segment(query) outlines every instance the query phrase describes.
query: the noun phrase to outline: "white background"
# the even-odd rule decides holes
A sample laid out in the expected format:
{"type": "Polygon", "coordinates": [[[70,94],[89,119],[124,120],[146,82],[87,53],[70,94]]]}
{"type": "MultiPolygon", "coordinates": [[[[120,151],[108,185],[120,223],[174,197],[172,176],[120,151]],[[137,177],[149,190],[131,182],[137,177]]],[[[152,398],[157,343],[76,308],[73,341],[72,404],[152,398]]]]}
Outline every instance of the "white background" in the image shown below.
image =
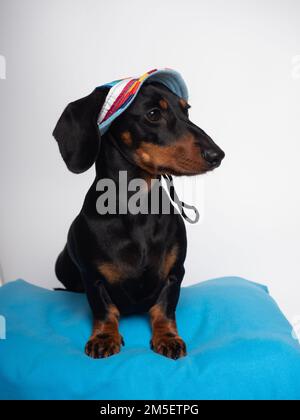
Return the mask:
{"type": "Polygon", "coordinates": [[[191,119],[207,131],[226,152],[227,156],[221,168],[200,180],[189,180],[184,195],[188,202],[194,198],[193,188],[199,186],[202,223],[196,226],[188,226],[189,250],[186,264],[187,272],[184,285],[227,275],[238,275],[268,285],[272,294],[290,319],[300,314],[300,220],[299,178],[300,136],[299,117],[300,99],[300,2],[296,0],[154,0],[148,1],[124,0],[0,0],[0,99],[1,103],[0,126],[1,145],[0,166],[1,199],[0,206],[0,260],[5,281],[23,278],[33,283],[48,287],[57,286],[53,268],[56,257],[64,245],[69,225],[80,209],[84,196],[94,176],[94,170],[77,176],[67,172],[51,134],[57,120],[66,104],[87,94],[97,86],[109,81],[131,75],[139,75],[153,68],[165,66],[180,70],[190,89],[191,119]]]}

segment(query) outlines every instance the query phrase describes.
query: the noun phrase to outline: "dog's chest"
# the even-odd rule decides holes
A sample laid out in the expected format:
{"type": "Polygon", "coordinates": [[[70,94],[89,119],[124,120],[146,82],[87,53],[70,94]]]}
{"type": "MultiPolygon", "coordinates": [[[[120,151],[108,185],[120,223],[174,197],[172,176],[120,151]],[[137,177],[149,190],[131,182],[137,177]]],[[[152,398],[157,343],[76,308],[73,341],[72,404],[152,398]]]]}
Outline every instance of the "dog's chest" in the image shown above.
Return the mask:
{"type": "Polygon", "coordinates": [[[159,283],[165,280],[176,258],[176,252],[178,245],[176,239],[176,233],[169,219],[165,219],[157,218],[157,220],[145,220],[144,223],[137,223],[132,227],[122,226],[118,232],[111,232],[119,235],[117,241],[113,240],[115,245],[109,251],[109,261],[103,263],[98,267],[105,278],[109,283],[116,286],[127,287],[137,292],[141,293],[148,294],[159,285],[159,283]]]}
{"type": "Polygon", "coordinates": [[[159,221],[156,223],[146,223],[141,225],[137,225],[128,230],[127,231],[127,237],[122,243],[120,241],[115,260],[124,268],[124,279],[145,277],[147,273],[153,277],[160,277],[160,274],[167,250],[171,244],[172,238],[168,237],[168,230],[167,226],[163,226],[159,221]]]}

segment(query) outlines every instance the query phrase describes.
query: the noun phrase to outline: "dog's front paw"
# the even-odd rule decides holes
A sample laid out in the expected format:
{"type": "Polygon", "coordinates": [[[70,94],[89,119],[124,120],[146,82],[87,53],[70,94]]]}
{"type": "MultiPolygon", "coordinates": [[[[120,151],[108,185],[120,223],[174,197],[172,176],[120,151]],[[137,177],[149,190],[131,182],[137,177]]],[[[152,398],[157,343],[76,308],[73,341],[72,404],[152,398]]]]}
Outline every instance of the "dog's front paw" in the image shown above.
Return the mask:
{"type": "Polygon", "coordinates": [[[153,337],[150,343],[151,349],[160,354],[169,358],[176,360],[183,357],[187,354],[185,342],[178,336],[171,333],[169,334],[167,333],[158,337],[153,337]]]}
{"type": "Polygon", "coordinates": [[[87,343],[85,349],[85,353],[90,357],[95,359],[106,358],[115,354],[119,353],[123,344],[124,347],[124,342],[123,337],[119,334],[109,335],[111,334],[100,334],[91,338],[87,343]]]}

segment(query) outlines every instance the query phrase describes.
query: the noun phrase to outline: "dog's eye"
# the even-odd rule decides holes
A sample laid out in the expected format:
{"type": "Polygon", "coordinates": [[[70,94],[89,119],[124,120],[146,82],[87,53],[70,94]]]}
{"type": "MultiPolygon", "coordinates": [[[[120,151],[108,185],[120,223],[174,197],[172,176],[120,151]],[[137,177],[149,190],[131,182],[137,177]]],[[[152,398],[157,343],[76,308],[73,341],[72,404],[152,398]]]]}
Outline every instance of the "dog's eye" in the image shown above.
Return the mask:
{"type": "Polygon", "coordinates": [[[147,118],[151,121],[156,122],[160,120],[162,115],[161,112],[162,111],[158,108],[154,108],[146,114],[147,118]]]}

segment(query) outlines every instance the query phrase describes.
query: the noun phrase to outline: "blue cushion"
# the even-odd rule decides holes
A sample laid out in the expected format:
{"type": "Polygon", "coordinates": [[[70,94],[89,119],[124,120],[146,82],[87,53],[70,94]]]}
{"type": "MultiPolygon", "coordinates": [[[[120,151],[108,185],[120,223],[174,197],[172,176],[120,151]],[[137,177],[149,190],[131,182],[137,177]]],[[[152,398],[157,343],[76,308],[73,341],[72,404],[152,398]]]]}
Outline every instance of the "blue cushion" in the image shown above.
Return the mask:
{"type": "Polygon", "coordinates": [[[300,345],[292,336],[292,329],[264,287],[239,278],[221,278],[182,289],[177,315],[179,331],[187,344],[189,354],[186,358],[174,361],[153,353],[149,347],[151,333],[146,316],[133,316],[121,320],[120,329],[126,343],[120,354],[107,359],[95,360],[88,358],[83,351],[91,329],[90,311],[85,296],[71,293],[49,291],[21,281],[12,282],[0,289],[0,315],[5,316],[7,324],[7,339],[0,341],[0,399],[206,399],[300,399],[300,345]]]}

